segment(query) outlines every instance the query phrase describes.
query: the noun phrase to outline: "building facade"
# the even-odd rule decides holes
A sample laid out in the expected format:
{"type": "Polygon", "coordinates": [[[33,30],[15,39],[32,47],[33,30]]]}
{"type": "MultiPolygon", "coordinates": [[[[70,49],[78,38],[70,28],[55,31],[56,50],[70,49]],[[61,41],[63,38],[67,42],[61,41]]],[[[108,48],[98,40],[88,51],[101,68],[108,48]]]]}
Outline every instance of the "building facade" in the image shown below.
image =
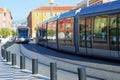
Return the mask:
{"type": "Polygon", "coordinates": [[[3,28],[8,28],[12,29],[12,16],[10,11],[4,8],[0,8],[0,29],[3,28]]]}
{"type": "Polygon", "coordinates": [[[114,0],[89,0],[89,4],[90,6],[93,5],[100,4],[112,1],[116,1],[114,0]]]}
{"type": "Polygon", "coordinates": [[[39,23],[40,24],[44,21],[49,19],[50,18],[61,14],[62,13],[66,12],[75,8],[75,6],[50,6],[52,7],[48,6],[42,6],[44,7],[40,7],[30,12],[27,18],[27,23],[29,24],[27,24],[30,28],[31,33],[31,37],[35,37],[36,33],[36,30],[35,30],[38,25],[39,27],[39,23]]]}
{"type": "Polygon", "coordinates": [[[84,7],[95,5],[104,3],[112,1],[116,1],[114,0],[83,0],[78,3],[77,4],[77,8],[86,8],[84,7]]]}

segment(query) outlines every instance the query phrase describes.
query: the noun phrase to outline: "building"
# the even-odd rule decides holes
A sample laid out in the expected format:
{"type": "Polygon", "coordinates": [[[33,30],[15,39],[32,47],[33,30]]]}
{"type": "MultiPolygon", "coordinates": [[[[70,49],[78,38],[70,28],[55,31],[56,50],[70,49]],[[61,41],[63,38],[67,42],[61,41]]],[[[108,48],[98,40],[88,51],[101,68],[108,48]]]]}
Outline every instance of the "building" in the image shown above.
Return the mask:
{"type": "Polygon", "coordinates": [[[95,4],[100,4],[112,1],[116,1],[114,0],[82,0],[78,3],[77,4],[77,8],[84,8],[88,6],[97,5],[95,4]]]}
{"type": "Polygon", "coordinates": [[[78,3],[77,4],[77,8],[85,8],[86,7],[88,2],[87,1],[89,0],[83,0],[78,3]]]}
{"type": "Polygon", "coordinates": [[[39,24],[46,20],[47,20],[52,17],[59,15],[62,13],[66,12],[75,8],[75,6],[51,6],[53,7],[47,6],[42,6],[44,7],[40,7],[30,12],[27,18],[27,22],[29,27],[30,27],[31,35],[33,37],[35,37],[36,31],[37,30],[35,30],[38,25],[39,27],[39,24]],[[52,9],[52,13],[51,15],[51,11],[52,9]]]}
{"type": "Polygon", "coordinates": [[[0,8],[0,29],[3,28],[8,28],[12,29],[12,16],[10,11],[4,8],[0,8]]]}
{"type": "Polygon", "coordinates": [[[89,0],[89,4],[90,6],[93,5],[100,4],[112,1],[116,1],[114,0],[89,0]]]}

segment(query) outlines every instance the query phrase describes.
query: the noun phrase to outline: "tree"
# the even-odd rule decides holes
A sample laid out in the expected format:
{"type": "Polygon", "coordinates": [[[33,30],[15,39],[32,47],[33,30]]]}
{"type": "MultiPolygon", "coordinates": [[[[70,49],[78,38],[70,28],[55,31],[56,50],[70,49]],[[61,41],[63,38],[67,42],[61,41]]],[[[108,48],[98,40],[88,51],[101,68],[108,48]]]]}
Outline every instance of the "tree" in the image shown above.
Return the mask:
{"type": "Polygon", "coordinates": [[[1,35],[6,38],[7,37],[11,35],[12,33],[10,29],[8,28],[2,28],[0,31],[0,35],[1,35]]]}
{"type": "Polygon", "coordinates": [[[12,30],[12,35],[15,36],[17,36],[17,32],[13,31],[12,30]]]}
{"type": "Polygon", "coordinates": [[[55,33],[55,31],[53,30],[48,30],[47,32],[48,36],[53,36],[55,33]]]}

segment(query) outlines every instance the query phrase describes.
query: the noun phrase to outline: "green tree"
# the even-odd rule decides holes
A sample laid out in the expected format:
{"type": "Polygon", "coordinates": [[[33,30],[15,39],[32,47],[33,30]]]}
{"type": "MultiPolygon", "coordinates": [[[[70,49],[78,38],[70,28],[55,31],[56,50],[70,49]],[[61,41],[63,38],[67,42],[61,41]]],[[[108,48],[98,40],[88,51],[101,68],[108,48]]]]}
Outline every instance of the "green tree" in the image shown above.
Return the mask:
{"type": "Polygon", "coordinates": [[[2,28],[0,31],[0,35],[1,35],[6,38],[7,37],[11,35],[12,33],[10,29],[8,28],[2,28]]]}
{"type": "Polygon", "coordinates": [[[16,31],[12,31],[12,35],[15,36],[17,36],[17,32],[16,31]]]}
{"type": "Polygon", "coordinates": [[[55,31],[53,30],[48,30],[47,33],[48,36],[53,36],[55,33],[55,31]]]}

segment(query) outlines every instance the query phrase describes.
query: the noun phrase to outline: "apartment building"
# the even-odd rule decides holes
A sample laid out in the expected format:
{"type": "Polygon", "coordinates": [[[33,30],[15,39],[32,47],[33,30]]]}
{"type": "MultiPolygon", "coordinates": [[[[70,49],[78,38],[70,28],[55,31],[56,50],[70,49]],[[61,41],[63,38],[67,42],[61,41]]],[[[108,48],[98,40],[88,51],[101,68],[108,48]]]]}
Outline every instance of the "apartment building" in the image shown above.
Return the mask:
{"type": "Polygon", "coordinates": [[[31,37],[35,37],[36,34],[36,30],[35,30],[38,25],[39,27],[39,23],[40,24],[44,21],[49,19],[50,18],[61,14],[62,13],[66,12],[75,8],[75,6],[51,6],[53,7],[47,6],[44,6],[40,7],[30,12],[27,18],[27,23],[29,24],[26,24],[30,27],[31,37]]]}
{"type": "Polygon", "coordinates": [[[112,1],[116,1],[114,0],[82,0],[78,3],[77,4],[77,8],[84,8],[88,6],[91,6],[104,3],[112,1]]]}
{"type": "Polygon", "coordinates": [[[105,2],[116,1],[114,0],[89,0],[89,4],[90,6],[98,4],[107,3],[105,2]]]}
{"type": "Polygon", "coordinates": [[[0,8],[0,29],[3,28],[8,28],[12,29],[12,16],[10,11],[4,8],[0,8]]]}

